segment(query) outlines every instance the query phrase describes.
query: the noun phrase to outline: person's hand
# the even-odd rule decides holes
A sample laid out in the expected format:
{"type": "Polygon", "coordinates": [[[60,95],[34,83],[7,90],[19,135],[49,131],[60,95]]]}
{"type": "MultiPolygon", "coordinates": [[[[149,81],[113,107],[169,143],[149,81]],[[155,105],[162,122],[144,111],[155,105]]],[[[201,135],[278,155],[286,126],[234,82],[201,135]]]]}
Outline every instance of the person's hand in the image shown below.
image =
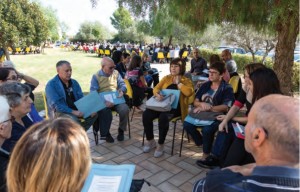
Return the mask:
{"type": "Polygon", "coordinates": [[[197,107],[193,109],[194,114],[195,113],[198,113],[202,111],[202,108],[201,107],[197,107]]]}
{"type": "Polygon", "coordinates": [[[252,174],[254,167],[257,165],[254,163],[250,163],[252,164],[249,164],[241,166],[236,165],[227,167],[222,169],[222,170],[227,169],[228,169],[234,172],[242,174],[243,176],[247,176],[251,175],[251,172],[252,174]]]}
{"type": "Polygon", "coordinates": [[[226,116],[227,115],[219,115],[215,118],[219,121],[223,121],[226,116]]]}
{"type": "Polygon", "coordinates": [[[89,116],[93,117],[98,113],[93,113],[89,116]]]}
{"type": "Polygon", "coordinates": [[[111,108],[115,105],[114,104],[108,101],[105,101],[106,107],[111,108]]]}
{"type": "Polygon", "coordinates": [[[155,95],[155,99],[158,101],[162,101],[164,97],[164,96],[158,93],[155,95]]]}
{"type": "Polygon", "coordinates": [[[121,98],[124,94],[122,90],[120,88],[118,91],[118,98],[121,98]]]}
{"type": "Polygon", "coordinates": [[[77,117],[83,117],[83,113],[82,112],[73,110],[72,113],[74,115],[77,117]]]}
{"type": "Polygon", "coordinates": [[[197,74],[197,72],[193,72],[192,75],[196,76],[197,74]]]}
{"type": "Polygon", "coordinates": [[[212,105],[208,103],[203,102],[201,103],[200,104],[200,105],[203,111],[210,111],[212,107],[212,105]]]}
{"type": "Polygon", "coordinates": [[[223,132],[225,129],[226,133],[228,133],[228,127],[227,123],[228,125],[227,121],[223,120],[219,125],[219,131],[222,132],[223,132]]]}

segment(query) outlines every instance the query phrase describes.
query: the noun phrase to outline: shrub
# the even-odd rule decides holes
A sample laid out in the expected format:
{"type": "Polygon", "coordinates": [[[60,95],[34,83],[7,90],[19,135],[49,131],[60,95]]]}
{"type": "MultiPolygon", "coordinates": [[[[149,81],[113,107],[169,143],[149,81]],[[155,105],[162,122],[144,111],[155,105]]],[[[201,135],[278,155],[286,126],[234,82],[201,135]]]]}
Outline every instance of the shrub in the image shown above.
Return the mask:
{"type": "MultiPolygon", "coordinates": [[[[253,63],[252,57],[251,55],[241,54],[232,54],[233,58],[237,64],[238,69],[238,73],[242,73],[243,75],[243,70],[244,66],[250,63],[253,63]]],[[[292,83],[292,88],[293,92],[299,92],[299,75],[300,63],[296,63],[296,61],[293,66],[292,83]]],[[[216,54],[220,55],[221,53],[221,52],[208,49],[200,49],[201,54],[200,52],[201,57],[202,57],[208,61],[209,61],[209,59],[212,54],[216,54]]],[[[272,68],[273,68],[273,63],[272,59],[268,58],[266,58],[264,63],[267,67],[272,68]]],[[[260,56],[256,56],[256,60],[259,61],[261,61],[262,57],[260,56]]]]}

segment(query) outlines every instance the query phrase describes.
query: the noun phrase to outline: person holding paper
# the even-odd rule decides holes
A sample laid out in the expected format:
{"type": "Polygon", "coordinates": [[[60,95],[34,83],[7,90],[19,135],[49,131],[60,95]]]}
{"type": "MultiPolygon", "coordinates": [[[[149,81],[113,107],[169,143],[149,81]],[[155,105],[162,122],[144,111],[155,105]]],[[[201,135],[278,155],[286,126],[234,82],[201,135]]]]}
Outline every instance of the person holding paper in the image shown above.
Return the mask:
{"type": "Polygon", "coordinates": [[[71,78],[72,74],[72,69],[71,65],[68,61],[60,60],[56,65],[57,75],[47,83],[46,88],[46,92],[47,102],[49,105],[50,110],[54,112],[56,117],[68,117],[79,123],[86,131],[92,126],[95,121],[97,117],[96,113],[87,118],[83,118],[84,114],[78,110],[74,103],[74,102],[78,100],[84,96],[82,92],[81,88],[79,84],[76,80],[71,78]]]}
{"type": "MultiPolygon", "coordinates": [[[[196,95],[194,103],[193,113],[195,114],[203,112],[213,112],[226,113],[231,106],[234,100],[234,96],[232,87],[222,79],[226,69],[224,62],[216,62],[210,65],[209,74],[209,81],[205,82],[200,88],[196,95]]],[[[194,141],[197,146],[201,146],[203,143],[203,154],[202,158],[205,159],[210,154],[212,146],[214,139],[214,134],[218,129],[219,121],[215,121],[211,125],[203,126],[201,130],[202,135],[197,129],[198,126],[191,123],[184,121],[183,127],[192,137],[194,141]]],[[[206,119],[200,119],[203,120],[208,120],[206,119]]]]}
{"type": "MultiPolygon", "coordinates": [[[[126,88],[126,84],[117,70],[115,70],[115,65],[112,59],[108,57],[104,57],[101,62],[101,69],[97,73],[93,75],[91,80],[90,91],[98,91],[99,93],[103,92],[118,91],[119,97],[122,97],[127,90],[126,88]]],[[[129,111],[129,107],[124,103],[119,104],[115,105],[109,101],[105,101],[106,107],[98,112],[98,119],[94,125],[100,129],[101,138],[105,139],[109,143],[113,143],[114,140],[110,133],[110,128],[112,120],[112,110],[115,110],[119,115],[120,121],[119,119],[119,124],[117,140],[122,142],[124,139],[124,131],[126,131],[127,127],[129,111]]],[[[98,102],[103,102],[102,100],[98,102]]]]}
{"type": "Polygon", "coordinates": [[[61,191],[78,192],[82,190],[85,181],[89,173],[91,165],[91,156],[88,136],[81,126],[69,118],[60,118],[52,120],[47,120],[36,124],[29,128],[21,138],[12,152],[9,164],[7,170],[7,187],[9,192],[19,192],[23,191],[38,192],[44,192],[48,191],[55,192],[61,191]]]}
{"type": "Polygon", "coordinates": [[[162,100],[164,96],[162,95],[161,90],[164,89],[172,89],[179,90],[180,92],[179,102],[176,109],[173,109],[169,112],[160,112],[149,109],[146,109],[143,114],[142,120],[143,120],[144,131],[146,135],[147,140],[144,146],[143,151],[146,153],[150,152],[152,149],[156,147],[156,143],[154,139],[153,126],[153,120],[158,117],[159,121],[159,136],[158,145],[154,153],[154,157],[159,157],[163,155],[164,149],[164,143],[169,127],[169,121],[170,117],[176,117],[181,116],[182,122],[187,115],[188,111],[189,98],[194,97],[194,92],[193,85],[190,79],[184,76],[186,68],[186,63],[183,59],[177,58],[172,60],[170,64],[170,75],[165,76],[153,89],[153,93],[157,100],[162,100]]]}
{"type": "Polygon", "coordinates": [[[245,128],[245,149],[252,154],[256,162],[251,164],[240,166],[235,165],[221,170],[215,169],[207,173],[206,177],[197,181],[194,185],[192,192],[201,192],[220,191],[224,192],[241,191],[255,191],[272,192],[295,191],[299,191],[299,185],[300,181],[299,172],[299,99],[291,97],[274,94],[258,99],[250,110],[247,124],[245,128]]]}

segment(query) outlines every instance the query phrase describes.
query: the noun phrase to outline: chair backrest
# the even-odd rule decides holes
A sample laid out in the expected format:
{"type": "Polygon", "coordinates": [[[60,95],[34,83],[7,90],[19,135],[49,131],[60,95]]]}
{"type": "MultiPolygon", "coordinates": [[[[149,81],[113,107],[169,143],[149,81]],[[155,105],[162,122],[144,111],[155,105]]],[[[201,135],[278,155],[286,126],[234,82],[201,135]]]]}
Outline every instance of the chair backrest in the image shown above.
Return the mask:
{"type": "Polygon", "coordinates": [[[105,55],[110,56],[110,50],[105,49],[107,50],[105,50],[105,55]]]}
{"type": "Polygon", "coordinates": [[[182,57],[182,58],[186,58],[188,55],[188,51],[184,51],[182,57]]]}
{"type": "Polygon", "coordinates": [[[233,92],[236,93],[237,93],[238,90],[238,86],[240,77],[238,76],[234,76],[230,78],[229,83],[232,87],[233,88],[233,92]]]}
{"type": "Polygon", "coordinates": [[[133,97],[133,91],[131,86],[128,80],[129,79],[124,79],[125,85],[126,83],[127,93],[126,93],[131,100],[133,97]]]}
{"type": "Polygon", "coordinates": [[[158,54],[157,58],[160,59],[164,59],[165,58],[163,52],[158,52],[158,54]]]}
{"type": "Polygon", "coordinates": [[[25,49],[26,53],[29,53],[30,51],[30,47],[26,47],[25,49]]]}
{"type": "Polygon", "coordinates": [[[44,103],[45,113],[45,118],[48,119],[49,119],[48,110],[48,106],[47,101],[46,94],[43,90],[42,94],[44,103]]]}
{"type": "Polygon", "coordinates": [[[170,52],[168,52],[167,57],[169,60],[171,57],[170,52]]]}
{"type": "Polygon", "coordinates": [[[143,52],[139,52],[139,56],[142,57],[143,56],[143,52]]]}
{"type": "Polygon", "coordinates": [[[103,49],[99,49],[99,53],[102,55],[104,55],[105,54],[103,49]]]}

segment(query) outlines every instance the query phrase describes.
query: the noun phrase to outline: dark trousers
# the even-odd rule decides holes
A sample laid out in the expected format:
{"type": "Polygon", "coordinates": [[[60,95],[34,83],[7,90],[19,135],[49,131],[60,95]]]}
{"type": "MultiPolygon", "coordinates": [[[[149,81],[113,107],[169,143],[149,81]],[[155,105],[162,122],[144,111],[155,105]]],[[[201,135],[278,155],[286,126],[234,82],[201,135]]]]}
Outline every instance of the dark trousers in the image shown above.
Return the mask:
{"type": "Polygon", "coordinates": [[[169,112],[160,112],[148,109],[146,109],[143,113],[142,119],[143,121],[144,131],[146,135],[146,139],[149,140],[150,140],[154,139],[153,124],[153,120],[157,118],[158,118],[159,140],[158,141],[159,144],[164,144],[166,136],[168,132],[169,128],[169,120],[174,117],[180,116],[176,110],[172,110],[169,112]]]}
{"type": "Polygon", "coordinates": [[[244,139],[235,138],[233,142],[230,147],[223,165],[223,167],[225,167],[233,165],[244,165],[250,163],[254,163],[255,161],[252,155],[245,150],[244,143],[244,139]]]}

